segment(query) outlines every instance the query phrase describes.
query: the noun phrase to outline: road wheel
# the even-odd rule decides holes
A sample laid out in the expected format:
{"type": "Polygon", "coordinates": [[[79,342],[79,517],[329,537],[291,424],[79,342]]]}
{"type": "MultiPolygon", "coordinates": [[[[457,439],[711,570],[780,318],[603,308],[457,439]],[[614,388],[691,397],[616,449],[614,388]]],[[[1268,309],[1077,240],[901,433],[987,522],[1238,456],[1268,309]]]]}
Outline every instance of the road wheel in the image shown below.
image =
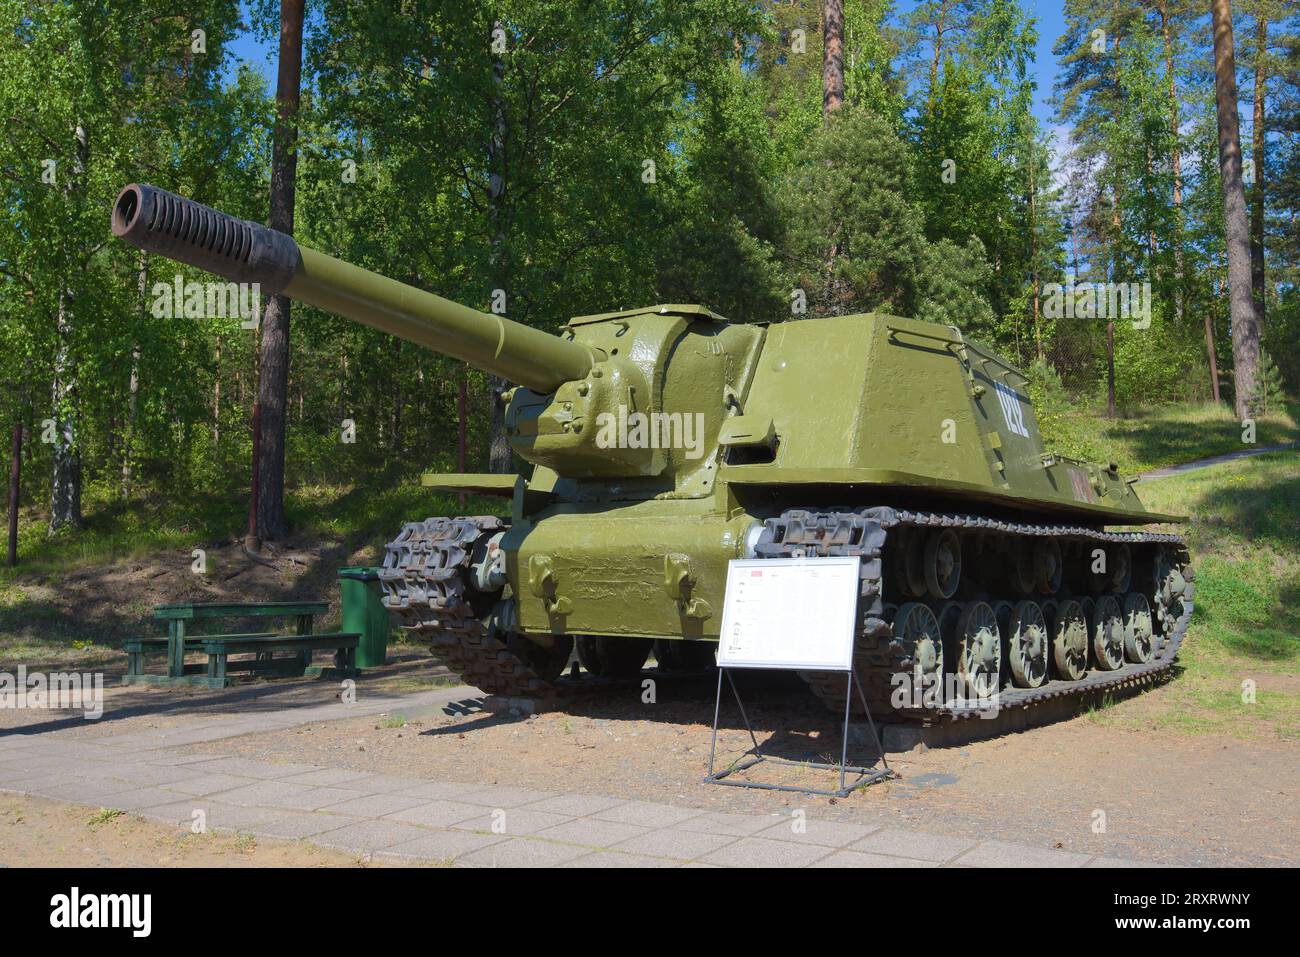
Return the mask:
{"type": "Polygon", "coordinates": [[[1120,605],[1112,595],[1105,595],[1097,598],[1092,621],[1092,646],[1095,663],[1100,670],[1112,671],[1121,667],[1124,662],[1124,620],[1120,605]]]}
{"type": "Polygon", "coordinates": [[[594,675],[607,678],[629,678],[638,675],[646,662],[654,641],[648,638],[596,636],[580,636],[576,640],[579,661],[584,669],[594,675]]]}
{"type": "Polygon", "coordinates": [[[1123,609],[1124,633],[1124,648],[1126,660],[1136,663],[1144,663],[1150,660],[1152,654],[1153,638],[1153,628],[1151,611],[1146,598],[1141,593],[1133,592],[1126,597],[1123,609]]]}
{"type": "Polygon", "coordinates": [[[1033,601],[1022,601],[1015,606],[1011,616],[1008,640],[1008,656],[1014,682],[1018,687],[1037,688],[1045,682],[1047,673],[1048,637],[1046,624],[1040,607],[1033,601]]]}
{"type": "Polygon", "coordinates": [[[653,643],[654,654],[660,669],[669,672],[700,672],[712,669],[716,664],[715,655],[716,643],[711,641],[676,639],[656,639],[653,643]]]}
{"type": "Polygon", "coordinates": [[[965,693],[975,698],[987,697],[999,691],[1002,654],[1002,636],[995,613],[986,602],[973,602],[967,605],[958,622],[956,630],[957,643],[956,672],[964,685],[965,693]]]}
{"type": "Polygon", "coordinates": [[[1058,606],[1052,631],[1053,660],[1060,677],[1067,680],[1079,680],[1086,674],[1088,659],[1088,628],[1082,605],[1076,600],[1067,600],[1058,606]]]}

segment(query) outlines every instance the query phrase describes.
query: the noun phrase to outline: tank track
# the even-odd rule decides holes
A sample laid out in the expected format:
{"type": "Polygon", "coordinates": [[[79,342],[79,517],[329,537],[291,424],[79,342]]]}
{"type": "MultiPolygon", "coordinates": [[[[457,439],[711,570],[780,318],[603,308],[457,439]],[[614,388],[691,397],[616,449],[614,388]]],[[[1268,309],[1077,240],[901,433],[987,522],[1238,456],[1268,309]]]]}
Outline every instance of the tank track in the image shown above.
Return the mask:
{"type": "MultiPolygon", "coordinates": [[[[1106,532],[1083,527],[1018,523],[975,516],[912,511],[878,507],[846,511],[815,512],[795,508],[767,521],[755,549],[757,557],[856,556],[861,560],[859,609],[860,621],[855,643],[855,670],[873,713],[886,718],[954,720],[977,716],[987,708],[978,702],[920,710],[895,709],[890,702],[894,674],[911,672],[914,662],[907,647],[895,640],[885,605],[884,549],[889,536],[905,528],[943,528],[1019,537],[1053,537],[1060,541],[1091,541],[1122,544],[1156,544],[1165,548],[1169,566],[1183,571],[1185,586],[1180,594],[1163,594],[1159,581],[1149,596],[1160,632],[1155,637],[1150,661],[1142,664],[1129,663],[1114,671],[1091,671],[1078,681],[1054,679],[1037,688],[1003,688],[995,698],[998,708],[1025,708],[1056,699],[1151,683],[1169,674],[1192,614],[1192,575],[1185,546],[1179,536],[1136,532],[1106,532]]],[[[843,673],[801,672],[801,676],[828,707],[843,712],[846,687],[843,673]]]]}
{"type": "Polygon", "coordinates": [[[546,681],[510,648],[510,643],[485,622],[489,609],[474,606],[479,597],[468,584],[476,542],[508,527],[506,522],[495,515],[452,518],[441,517],[406,524],[395,540],[388,544],[380,579],[385,593],[384,604],[412,634],[429,643],[431,652],[462,678],[485,693],[516,697],[546,697],[556,692],[555,683],[546,681]]]}
{"type": "MultiPolygon", "coordinates": [[[[981,517],[879,508],[818,512],[794,508],[768,520],[755,549],[757,557],[854,556],[860,559],[859,627],[855,647],[855,669],[874,714],[885,718],[957,720],[980,715],[979,703],[921,711],[895,710],[890,702],[895,674],[913,669],[906,647],[895,640],[885,606],[884,552],[889,536],[904,528],[944,528],[1025,537],[1052,536],[1060,540],[1162,545],[1170,550],[1170,566],[1184,569],[1186,585],[1182,595],[1152,595],[1156,621],[1160,623],[1150,661],[1110,671],[1092,671],[1078,681],[1052,680],[1035,689],[1003,688],[996,699],[1000,708],[1028,707],[1053,699],[1151,683],[1169,674],[1192,613],[1192,578],[1183,541],[1174,535],[1131,532],[1105,532],[1082,527],[1007,522],[981,517]]],[[[493,598],[474,591],[469,583],[476,544],[508,526],[494,515],[409,522],[388,546],[380,575],[386,607],[445,664],[468,683],[490,694],[523,697],[554,697],[566,690],[563,684],[543,679],[487,621],[493,598]]],[[[845,685],[842,673],[800,672],[810,689],[831,709],[843,711],[845,685]]]]}

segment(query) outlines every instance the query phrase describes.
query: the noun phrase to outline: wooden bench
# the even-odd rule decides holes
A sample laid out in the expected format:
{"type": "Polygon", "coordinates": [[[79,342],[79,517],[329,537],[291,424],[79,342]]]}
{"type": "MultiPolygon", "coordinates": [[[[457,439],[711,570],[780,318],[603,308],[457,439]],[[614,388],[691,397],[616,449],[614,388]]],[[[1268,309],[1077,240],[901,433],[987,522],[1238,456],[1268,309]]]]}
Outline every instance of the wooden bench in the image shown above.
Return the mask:
{"type": "Polygon", "coordinates": [[[211,687],[225,687],[229,670],[280,670],[299,675],[306,673],[310,667],[311,656],[316,650],[331,649],[335,650],[335,668],[346,677],[356,677],[356,651],[361,634],[341,633],[294,635],[261,634],[255,635],[197,636],[195,640],[208,657],[206,680],[211,687]],[[258,656],[253,661],[229,663],[230,654],[251,654],[258,656]],[[293,657],[286,659],[274,659],[272,653],[277,651],[294,652],[293,657]]]}
{"type": "MultiPolygon", "coordinates": [[[[168,653],[170,640],[169,636],[139,636],[126,639],[124,645],[128,658],[127,678],[141,677],[146,675],[145,668],[145,660],[147,656],[168,653]]],[[[185,636],[186,649],[197,649],[200,640],[246,638],[265,638],[276,637],[272,631],[263,633],[247,634],[185,636]]]]}
{"type": "MultiPolygon", "coordinates": [[[[209,687],[215,686],[203,665],[185,663],[186,651],[199,650],[205,640],[213,642],[313,638],[313,618],[328,611],[328,602],[294,602],[214,603],[191,603],[160,605],[153,608],[153,619],[166,623],[167,635],[132,638],[127,640],[128,668],[122,684],[145,683],[168,685],[198,684],[209,687]],[[204,621],[229,618],[294,619],[296,635],[281,635],[271,632],[205,635],[187,633],[189,625],[204,621]],[[165,674],[149,674],[144,671],[146,658],[166,649],[167,667],[165,674]]],[[[261,669],[273,665],[288,674],[304,675],[310,665],[313,648],[300,643],[287,650],[297,651],[297,662],[292,671],[286,667],[290,663],[283,660],[273,661],[272,648],[257,651],[261,669]]]]}

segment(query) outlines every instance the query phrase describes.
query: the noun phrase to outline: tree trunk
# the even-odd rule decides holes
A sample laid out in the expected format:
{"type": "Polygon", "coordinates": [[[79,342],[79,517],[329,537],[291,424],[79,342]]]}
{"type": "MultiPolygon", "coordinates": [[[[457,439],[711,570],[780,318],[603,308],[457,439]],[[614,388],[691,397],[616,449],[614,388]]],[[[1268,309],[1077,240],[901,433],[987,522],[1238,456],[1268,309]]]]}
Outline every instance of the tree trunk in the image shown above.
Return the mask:
{"type": "MultiPolygon", "coordinates": [[[[121,494],[124,499],[130,495],[133,481],[133,460],[138,411],[139,378],[141,353],[140,339],[138,334],[133,341],[128,387],[128,400],[127,419],[123,444],[121,468],[121,494]]],[[[143,324],[148,313],[148,264],[147,255],[142,249],[137,256],[137,292],[139,304],[139,321],[143,324]]]]}
{"type": "Polygon", "coordinates": [[[223,342],[221,334],[217,332],[215,346],[215,359],[213,402],[212,436],[213,442],[213,457],[219,460],[222,377],[222,348],[223,342]]]}
{"type": "Polygon", "coordinates": [[[934,96],[937,84],[942,52],[943,38],[945,32],[948,7],[946,0],[939,5],[934,26],[934,46],[930,74],[930,82],[927,94],[927,103],[926,112],[929,113],[929,108],[934,96]]]}
{"type": "Polygon", "coordinates": [[[827,118],[844,103],[844,19],[843,0],[825,0],[823,10],[823,116],[827,118]]]}
{"type": "Polygon", "coordinates": [[[502,394],[510,388],[510,382],[495,376],[489,376],[488,380],[491,405],[491,439],[489,451],[489,470],[494,473],[505,474],[514,471],[511,445],[505,430],[505,411],[506,405],[502,394]]]}
{"type": "MultiPolygon", "coordinates": [[[[52,392],[52,411],[55,427],[51,500],[50,532],[64,527],[80,528],[82,524],[81,499],[81,457],[75,420],[76,398],[75,364],[72,353],[73,327],[73,293],[69,274],[59,294],[56,321],[57,344],[55,353],[52,392]]],[[[71,197],[80,187],[80,181],[85,172],[89,156],[88,138],[84,128],[79,122],[75,128],[73,169],[65,187],[65,195],[71,197]]],[[[71,269],[70,257],[64,249],[64,268],[71,269]]]]}
{"type": "MultiPolygon", "coordinates": [[[[488,147],[489,192],[488,201],[489,228],[491,236],[490,275],[495,288],[508,289],[506,282],[505,242],[507,191],[507,176],[505,142],[506,124],[503,89],[505,70],[502,55],[494,54],[492,67],[493,71],[494,94],[492,104],[492,126],[488,147]]],[[[507,474],[513,471],[512,451],[505,429],[505,405],[501,395],[511,387],[505,379],[489,375],[490,419],[489,469],[493,473],[507,474]]],[[[504,29],[502,21],[494,21],[493,34],[504,29]]]]}
{"type": "Polygon", "coordinates": [[[53,532],[63,527],[79,528],[82,522],[81,507],[81,460],[77,434],[74,425],[75,386],[70,349],[72,331],[70,291],[65,290],[60,293],[56,324],[58,339],[54,360],[54,372],[51,399],[54,419],[53,472],[49,530],[53,532]]]}
{"type": "Polygon", "coordinates": [[[1174,300],[1175,318],[1181,323],[1184,310],[1184,256],[1182,242],[1183,215],[1182,210],[1182,181],[1179,118],[1173,43],[1166,2],[1161,0],[1158,10],[1164,47],[1169,106],[1169,126],[1171,138],[1171,162],[1173,182],[1173,202],[1175,218],[1175,234],[1172,240],[1175,268],[1174,300]]]}
{"type": "MultiPolygon", "coordinates": [[[[274,540],[283,538],[287,531],[284,512],[285,424],[289,358],[290,300],[281,294],[270,298],[265,311],[261,333],[261,361],[257,399],[260,410],[260,454],[257,503],[258,537],[274,540]]],[[[273,148],[269,227],[292,234],[294,223],[297,124],[300,96],[304,0],[282,0],[277,88],[277,117],[273,148]]]]}
{"type": "Polygon", "coordinates": [[[1108,321],[1106,332],[1107,362],[1107,418],[1115,419],[1117,413],[1116,400],[1114,350],[1114,321],[1108,321]]]}
{"type": "Polygon", "coordinates": [[[1265,322],[1266,305],[1265,286],[1265,104],[1267,80],[1265,69],[1265,59],[1268,42],[1268,19],[1257,13],[1256,24],[1252,143],[1253,147],[1253,180],[1251,194],[1251,269],[1257,321],[1262,329],[1265,322]]]}
{"type": "Polygon", "coordinates": [[[1031,140],[1030,147],[1029,178],[1029,225],[1032,313],[1032,326],[1035,343],[1036,360],[1041,364],[1044,360],[1044,351],[1040,320],[1038,252],[1036,220],[1036,179],[1034,159],[1035,144],[1031,140]]]}
{"type": "MultiPolygon", "coordinates": [[[[467,430],[467,368],[461,364],[458,382],[457,409],[457,471],[462,474],[466,472],[467,430]]],[[[462,491],[458,496],[459,505],[463,509],[466,502],[466,494],[462,491]]]]}
{"type": "Polygon", "coordinates": [[[1209,306],[1206,310],[1204,323],[1207,357],[1210,368],[1213,401],[1217,404],[1221,401],[1220,385],[1217,366],[1217,352],[1214,340],[1214,319],[1213,298],[1209,306]]]}
{"type": "Polygon", "coordinates": [[[7,564],[13,568],[17,563],[18,515],[21,480],[21,468],[23,429],[22,424],[16,424],[13,428],[12,435],[7,517],[8,521],[7,536],[7,564]]]}
{"type": "Polygon", "coordinates": [[[1242,175],[1242,163],[1230,5],[1229,0],[1211,0],[1219,156],[1224,200],[1224,214],[1234,371],[1235,410],[1239,418],[1249,418],[1251,403],[1255,396],[1259,356],[1259,331],[1251,282],[1250,247],[1242,175]]]}

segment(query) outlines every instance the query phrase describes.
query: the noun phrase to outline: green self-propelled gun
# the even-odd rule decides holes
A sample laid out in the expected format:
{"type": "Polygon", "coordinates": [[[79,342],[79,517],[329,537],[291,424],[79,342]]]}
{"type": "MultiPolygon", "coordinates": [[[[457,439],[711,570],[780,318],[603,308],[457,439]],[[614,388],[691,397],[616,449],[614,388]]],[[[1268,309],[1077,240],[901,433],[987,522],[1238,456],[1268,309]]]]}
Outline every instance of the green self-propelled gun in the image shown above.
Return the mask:
{"type": "MultiPolygon", "coordinates": [[[[1179,520],[1149,512],[1116,468],[1071,459],[1044,449],[1023,372],[956,329],[878,313],[765,324],[731,322],[698,305],[663,305],[571,318],[557,336],[457,304],[299,245],[290,237],[149,186],[134,184],[123,189],[112,211],[112,231],[134,245],[304,302],[464,361],[518,384],[508,395],[506,422],[514,452],[533,467],[528,475],[426,475],[427,487],[508,497],[509,516],[435,517],[405,525],[389,545],[381,574],[387,607],[468,682],[489,693],[538,696],[554,692],[574,649],[587,672],[610,677],[635,676],[653,651],[661,669],[692,669],[710,666],[719,631],[729,559],[856,555],[861,561],[856,667],[872,707],[901,716],[961,712],[951,694],[922,709],[898,688],[918,678],[974,699],[995,694],[1004,708],[1149,680],[1168,672],[1191,612],[1192,579],[1186,547],[1173,535],[1106,529],[1179,520]]],[[[810,687],[832,705],[843,706],[844,680],[806,672],[810,687]]]]}

